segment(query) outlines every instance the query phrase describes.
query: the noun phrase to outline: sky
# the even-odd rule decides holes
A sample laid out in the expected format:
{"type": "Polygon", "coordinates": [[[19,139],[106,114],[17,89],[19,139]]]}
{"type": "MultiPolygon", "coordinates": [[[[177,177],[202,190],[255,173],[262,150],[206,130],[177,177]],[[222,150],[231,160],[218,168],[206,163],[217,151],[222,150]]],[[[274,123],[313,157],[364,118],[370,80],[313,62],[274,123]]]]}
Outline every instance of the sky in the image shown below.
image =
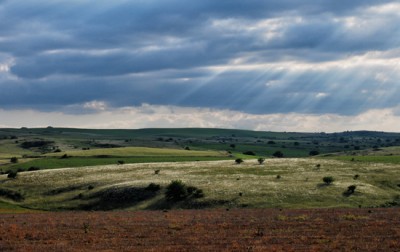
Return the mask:
{"type": "Polygon", "coordinates": [[[236,0],[119,0],[115,1],[101,0],[0,0],[0,127],[40,127],[123,128],[127,129],[157,127],[210,127],[276,131],[321,132],[336,132],[348,130],[370,130],[400,132],[400,2],[387,0],[278,0],[236,0]]]}

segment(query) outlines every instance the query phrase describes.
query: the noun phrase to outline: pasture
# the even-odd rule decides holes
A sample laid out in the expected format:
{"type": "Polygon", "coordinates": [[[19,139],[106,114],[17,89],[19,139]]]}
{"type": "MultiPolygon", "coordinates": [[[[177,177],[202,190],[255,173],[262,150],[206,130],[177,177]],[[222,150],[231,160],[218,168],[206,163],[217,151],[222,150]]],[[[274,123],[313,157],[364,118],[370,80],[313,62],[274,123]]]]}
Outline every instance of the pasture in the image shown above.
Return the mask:
{"type": "Polygon", "coordinates": [[[106,165],[87,167],[44,170],[18,173],[17,178],[11,179],[4,175],[0,175],[0,189],[19,193],[24,199],[15,202],[5,196],[7,202],[23,207],[40,210],[138,210],[174,208],[319,208],[346,207],[372,207],[383,206],[389,202],[398,202],[400,193],[399,167],[395,164],[383,163],[365,163],[315,158],[267,159],[261,166],[256,160],[250,159],[241,164],[236,164],[233,160],[211,161],[126,164],[120,165],[106,165]],[[164,195],[166,186],[173,180],[179,180],[188,185],[203,189],[204,198],[183,200],[178,202],[168,202],[164,195]],[[162,186],[161,191],[146,193],[146,187],[152,183],[162,186]],[[321,180],[326,176],[332,176],[335,180],[329,186],[321,180]],[[352,185],[356,186],[354,193],[347,194],[347,188],[352,185]]]}

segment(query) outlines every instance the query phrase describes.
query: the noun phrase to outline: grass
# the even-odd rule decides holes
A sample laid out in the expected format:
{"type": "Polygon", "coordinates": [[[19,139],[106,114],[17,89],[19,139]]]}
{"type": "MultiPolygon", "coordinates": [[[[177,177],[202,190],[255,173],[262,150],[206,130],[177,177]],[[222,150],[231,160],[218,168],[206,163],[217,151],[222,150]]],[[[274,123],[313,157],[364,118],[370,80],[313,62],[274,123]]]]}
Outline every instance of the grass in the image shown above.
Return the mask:
{"type": "Polygon", "coordinates": [[[372,156],[338,156],[330,157],[330,158],[338,160],[346,161],[350,161],[366,163],[383,163],[400,164],[400,156],[374,156],[370,155],[372,156]]]}
{"type": "Polygon", "coordinates": [[[73,157],[62,159],[58,157],[51,157],[34,159],[29,161],[17,164],[6,166],[2,170],[16,170],[21,169],[26,170],[32,167],[37,167],[41,169],[73,168],[78,167],[90,166],[109,165],[116,164],[120,161],[123,161],[125,164],[159,162],[174,162],[197,161],[203,161],[218,160],[229,159],[231,158],[220,156],[140,156],[130,157],[126,156],[116,157],[112,156],[103,158],[95,157],[81,157],[73,157]]]}
{"type": "Polygon", "coordinates": [[[215,151],[198,151],[175,149],[157,148],[135,147],[125,147],[121,148],[112,148],[98,149],[80,150],[70,151],[59,153],[54,153],[44,155],[46,156],[61,156],[65,154],[76,157],[94,156],[105,155],[122,157],[125,156],[129,157],[136,156],[144,157],[149,156],[179,156],[184,157],[188,156],[190,157],[211,156],[218,157],[222,156],[226,156],[226,153],[215,151]]]}
{"type": "Polygon", "coordinates": [[[199,151],[175,149],[152,148],[140,147],[126,147],[122,148],[109,148],[101,149],[79,150],[74,150],[65,152],[45,154],[39,158],[20,158],[18,163],[14,164],[9,163],[9,160],[3,160],[2,171],[23,169],[26,170],[31,167],[37,167],[41,169],[70,168],[73,167],[92,166],[116,164],[119,160],[128,163],[168,162],[197,161],[205,161],[231,159],[226,152],[220,151],[199,151]],[[66,154],[69,158],[60,158],[66,154]]]}
{"type": "Polygon", "coordinates": [[[54,169],[20,173],[17,179],[11,180],[4,175],[0,175],[0,188],[17,191],[24,195],[25,201],[13,203],[25,207],[45,210],[80,209],[85,206],[94,205],[104,199],[103,195],[123,195],[127,193],[130,200],[115,208],[132,210],[145,209],[158,209],[168,207],[176,208],[197,207],[244,207],[267,208],[315,208],[338,207],[364,207],[379,206],[393,199],[400,194],[400,180],[398,176],[398,166],[391,164],[362,163],[323,159],[281,159],[270,159],[260,166],[256,160],[247,160],[238,166],[233,160],[195,162],[110,165],[91,167],[82,167],[78,169],[54,169]],[[163,193],[167,184],[176,179],[182,180],[185,184],[199,188],[204,191],[205,197],[194,202],[182,202],[175,205],[166,204],[163,193]],[[141,199],[129,194],[143,191],[151,183],[160,184],[164,189],[157,193],[141,199]],[[358,185],[355,193],[349,196],[343,196],[348,186],[353,184],[358,185]],[[331,176],[336,179],[331,185],[327,186],[322,181],[323,176],[331,176]],[[359,175],[358,179],[354,180],[355,173],[359,175]],[[160,170],[159,174],[155,174],[155,170],[160,170]],[[277,174],[282,177],[277,180],[277,174]]]}

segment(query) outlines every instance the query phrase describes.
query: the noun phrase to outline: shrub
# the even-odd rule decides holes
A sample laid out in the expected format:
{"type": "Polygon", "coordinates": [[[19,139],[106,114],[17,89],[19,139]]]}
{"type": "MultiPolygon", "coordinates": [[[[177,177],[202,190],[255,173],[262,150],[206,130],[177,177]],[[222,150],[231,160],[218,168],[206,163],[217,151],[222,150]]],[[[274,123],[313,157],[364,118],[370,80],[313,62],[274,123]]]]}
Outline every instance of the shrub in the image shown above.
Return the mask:
{"type": "Polygon", "coordinates": [[[243,152],[243,154],[248,155],[250,155],[255,156],[256,154],[252,151],[247,151],[243,152]]]}
{"type": "Polygon", "coordinates": [[[325,176],[327,177],[323,177],[323,182],[327,184],[328,185],[330,185],[334,180],[335,179],[331,176],[325,176]]]}
{"type": "Polygon", "coordinates": [[[196,189],[193,194],[193,197],[197,198],[201,198],[204,197],[204,194],[202,189],[196,189]]]}
{"type": "Polygon", "coordinates": [[[278,158],[282,158],[284,155],[281,151],[277,151],[272,154],[273,156],[278,158]]]}
{"type": "Polygon", "coordinates": [[[312,156],[319,155],[319,151],[315,150],[313,150],[309,152],[309,155],[312,156]]]}
{"type": "Polygon", "coordinates": [[[204,197],[204,194],[202,189],[198,189],[197,187],[192,186],[188,186],[187,189],[188,195],[192,195],[195,198],[200,198],[204,197]]]}
{"type": "Polygon", "coordinates": [[[244,162],[243,159],[239,158],[238,157],[235,161],[236,164],[240,164],[244,162]]]}
{"type": "Polygon", "coordinates": [[[66,154],[63,155],[59,158],[62,159],[66,159],[70,157],[66,154]]]}
{"type": "Polygon", "coordinates": [[[117,164],[121,165],[125,163],[123,160],[119,160],[118,159],[117,164]]]}
{"type": "Polygon", "coordinates": [[[16,157],[12,157],[10,160],[11,163],[18,163],[18,158],[16,157]]]}
{"type": "Polygon", "coordinates": [[[265,159],[263,158],[258,158],[258,160],[257,160],[260,165],[264,163],[265,159]]]}
{"type": "Polygon", "coordinates": [[[183,200],[189,197],[197,198],[201,198],[205,196],[204,195],[203,190],[196,188],[198,187],[190,186],[186,186],[183,182],[179,180],[174,180],[176,181],[173,181],[167,186],[165,195],[167,200],[172,201],[178,201],[183,200]]]}
{"type": "Polygon", "coordinates": [[[167,186],[165,194],[167,200],[172,201],[179,201],[185,199],[188,195],[187,189],[185,184],[180,180],[174,180],[167,186]]]}
{"type": "Polygon", "coordinates": [[[10,171],[7,176],[8,178],[15,179],[17,177],[18,173],[17,171],[10,171]]]}
{"type": "Polygon", "coordinates": [[[151,183],[144,189],[155,192],[160,190],[161,188],[161,186],[159,184],[151,183]]]}
{"type": "Polygon", "coordinates": [[[356,175],[354,175],[353,179],[356,180],[360,177],[359,176],[357,173],[356,175]]]}
{"type": "Polygon", "coordinates": [[[276,178],[277,179],[281,179],[281,175],[277,175],[276,178]]]}
{"type": "Polygon", "coordinates": [[[32,166],[28,168],[28,171],[36,171],[41,169],[38,167],[32,166]]]}
{"type": "Polygon", "coordinates": [[[355,185],[351,185],[348,187],[348,191],[347,189],[348,193],[352,194],[353,193],[354,193],[357,186],[355,185]]]}

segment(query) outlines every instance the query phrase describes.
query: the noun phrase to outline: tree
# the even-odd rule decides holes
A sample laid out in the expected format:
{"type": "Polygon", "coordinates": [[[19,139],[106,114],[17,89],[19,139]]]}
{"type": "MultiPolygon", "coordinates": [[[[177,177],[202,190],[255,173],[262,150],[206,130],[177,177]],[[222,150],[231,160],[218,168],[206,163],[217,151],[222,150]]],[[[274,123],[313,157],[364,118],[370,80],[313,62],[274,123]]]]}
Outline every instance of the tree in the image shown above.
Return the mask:
{"type": "Polygon", "coordinates": [[[17,176],[18,175],[17,171],[10,171],[7,176],[8,178],[15,179],[17,176]]]}
{"type": "Polygon", "coordinates": [[[357,186],[355,185],[351,185],[347,188],[349,189],[347,190],[349,194],[353,194],[354,193],[357,186]]]}
{"type": "Polygon", "coordinates": [[[319,151],[315,150],[311,150],[309,153],[310,157],[311,156],[319,155],[319,151]]]}
{"type": "Polygon", "coordinates": [[[165,195],[167,200],[172,201],[179,201],[185,199],[188,195],[187,189],[185,184],[180,180],[173,180],[166,188],[166,190],[165,195]]]}
{"type": "Polygon", "coordinates": [[[273,156],[278,158],[282,158],[284,155],[281,151],[277,151],[272,154],[273,156]]]}
{"type": "Polygon", "coordinates": [[[334,180],[335,179],[331,176],[325,176],[327,177],[323,177],[323,182],[327,184],[328,185],[330,185],[334,180]]]}
{"type": "Polygon", "coordinates": [[[238,157],[235,161],[235,163],[240,164],[244,162],[243,159],[239,158],[238,157]]]}
{"type": "Polygon", "coordinates": [[[18,158],[16,157],[12,157],[10,160],[11,163],[18,163],[18,158]]]}
{"type": "Polygon", "coordinates": [[[265,159],[263,158],[258,158],[258,160],[257,160],[260,165],[264,163],[265,159]]]}

